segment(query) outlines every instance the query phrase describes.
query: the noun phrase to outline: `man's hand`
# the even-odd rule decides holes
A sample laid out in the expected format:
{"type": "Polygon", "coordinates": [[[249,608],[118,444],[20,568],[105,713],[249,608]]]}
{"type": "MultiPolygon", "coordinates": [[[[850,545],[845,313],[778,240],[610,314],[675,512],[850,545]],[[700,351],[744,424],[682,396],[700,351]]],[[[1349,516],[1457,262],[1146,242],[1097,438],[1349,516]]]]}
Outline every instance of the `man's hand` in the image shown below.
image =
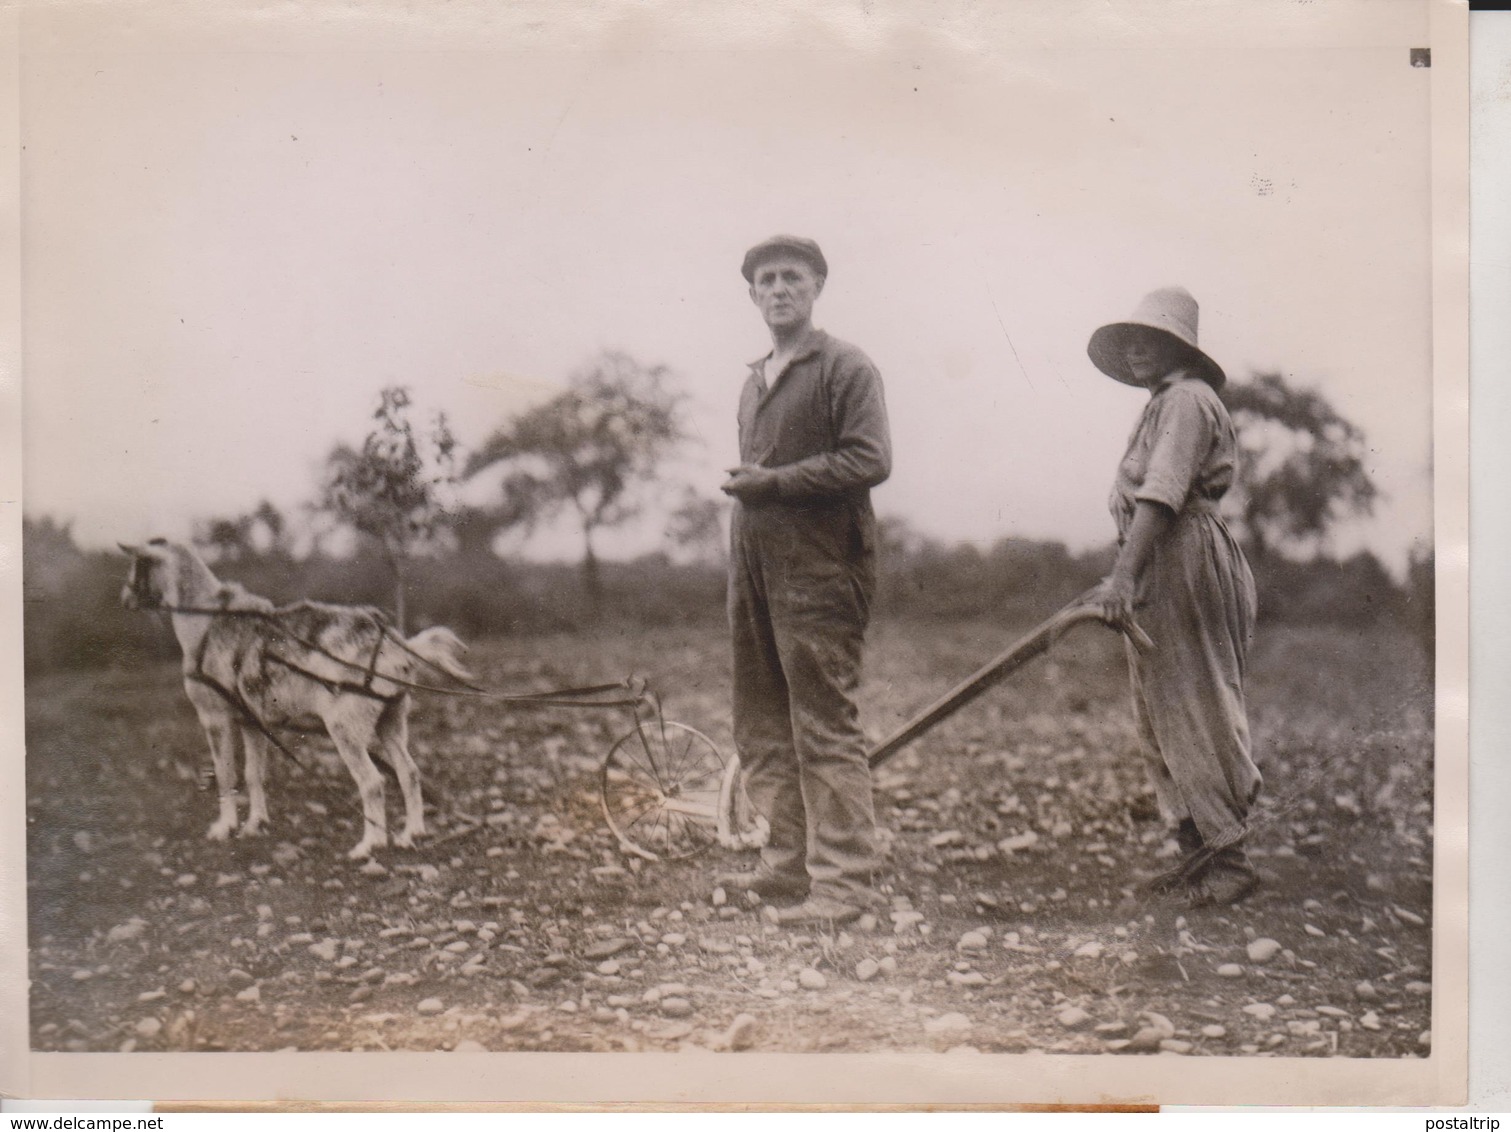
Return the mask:
{"type": "Polygon", "coordinates": [[[721,491],[746,503],[752,503],[775,497],[777,493],[777,477],[774,471],[754,464],[744,464],[728,470],[729,479],[721,486],[721,491]]]}

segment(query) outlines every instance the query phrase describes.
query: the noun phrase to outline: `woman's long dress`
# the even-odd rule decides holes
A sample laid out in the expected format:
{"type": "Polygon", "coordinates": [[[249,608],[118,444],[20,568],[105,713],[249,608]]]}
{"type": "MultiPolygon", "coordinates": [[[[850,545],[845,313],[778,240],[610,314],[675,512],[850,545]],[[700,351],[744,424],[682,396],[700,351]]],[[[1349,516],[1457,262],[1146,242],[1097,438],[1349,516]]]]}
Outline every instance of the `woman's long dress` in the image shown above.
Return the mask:
{"type": "Polygon", "coordinates": [[[1171,822],[1192,818],[1207,845],[1217,847],[1238,842],[1246,831],[1246,817],[1261,788],[1261,776],[1251,758],[1244,689],[1247,650],[1255,629],[1256,595],[1247,561],[1217,507],[1232,483],[1238,454],[1235,427],[1215,391],[1202,379],[1178,373],[1152,396],[1133,433],[1116,478],[1110,504],[1122,542],[1132,521],[1138,500],[1149,500],[1167,506],[1177,518],[1156,546],[1135,595],[1135,616],[1156,646],[1144,654],[1128,646],[1137,725],[1160,808],[1171,822]]]}

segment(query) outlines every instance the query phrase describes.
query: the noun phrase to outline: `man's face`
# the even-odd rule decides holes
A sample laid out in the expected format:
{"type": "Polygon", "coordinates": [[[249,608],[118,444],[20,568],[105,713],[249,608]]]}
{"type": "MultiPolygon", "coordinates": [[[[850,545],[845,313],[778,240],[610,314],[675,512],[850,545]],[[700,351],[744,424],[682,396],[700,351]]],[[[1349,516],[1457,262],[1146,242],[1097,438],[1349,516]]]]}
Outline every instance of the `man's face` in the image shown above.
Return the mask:
{"type": "Polygon", "coordinates": [[[824,281],[806,259],[798,256],[782,255],[765,260],[756,267],[750,294],[768,326],[773,329],[804,325],[810,318],[814,303],[823,290],[824,281]]]}

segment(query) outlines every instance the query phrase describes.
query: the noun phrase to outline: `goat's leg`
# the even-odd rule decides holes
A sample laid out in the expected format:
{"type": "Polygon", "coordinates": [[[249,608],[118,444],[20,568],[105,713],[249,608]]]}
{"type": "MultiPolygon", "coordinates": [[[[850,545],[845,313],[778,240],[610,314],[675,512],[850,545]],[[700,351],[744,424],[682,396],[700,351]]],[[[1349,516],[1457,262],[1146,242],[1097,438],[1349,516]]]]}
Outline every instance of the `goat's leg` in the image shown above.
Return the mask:
{"type": "Polygon", "coordinates": [[[368,743],[373,739],[373,728],[342,718],[327,720],[328,729],[343,762],[357,785],[363,809],[363,834],[356,846],[348,854],[349,859],[358,860],[368,857],[374,849],[384,847],[388,843],[384,786],[381,774],[368,753],[368,743]]]}
{"type": "Polygon", "coordinates": [[[262,827],[268,820],[264,778],[266,769],[268,741],[265,736],[246,728],[241,728],[241,737],[244,754],[244,776],[248,792],[249,808],[246,820],[239,831],[239,837],[254,837],[262,832],[262,827]]]}
{"type": "Polygon", "coordinates": [[[221,841],[229,838],[237,824],[237,805],[235,791],[235,756],[236,730],[230,721],[219,715],[207,717],[202,714],[201,719],[209,743],[216,779],[219,803],[218,819],[210,826],[207,836],[211,840],[221,841]]]}
{"type": "Polygon", "coordinates": [[[380,756],[393,768],[399,783],[405,806],[405,823],[402,831],[393,837],[393,844],[402,848],[412,847],[415,839],[425,835],[421,778],[416,764],[408,749],[407,716],[410,704],[409,697],[406,696],[385,706],[377,725],[377,735],[380,756]]]}

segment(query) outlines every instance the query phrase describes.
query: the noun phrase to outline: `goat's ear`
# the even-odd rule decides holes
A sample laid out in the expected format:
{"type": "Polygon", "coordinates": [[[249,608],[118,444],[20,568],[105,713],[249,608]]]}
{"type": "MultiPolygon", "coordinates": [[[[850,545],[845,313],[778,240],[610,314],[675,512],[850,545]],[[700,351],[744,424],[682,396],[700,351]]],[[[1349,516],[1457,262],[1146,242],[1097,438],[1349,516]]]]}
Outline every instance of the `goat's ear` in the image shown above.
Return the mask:
{"type": "Polygon", "coordinates": [[[118,542],[118,546],[125,554],[135,557],[141,557],[145,555],[145,551],[140,546],[130,545],[118,542]]]}

